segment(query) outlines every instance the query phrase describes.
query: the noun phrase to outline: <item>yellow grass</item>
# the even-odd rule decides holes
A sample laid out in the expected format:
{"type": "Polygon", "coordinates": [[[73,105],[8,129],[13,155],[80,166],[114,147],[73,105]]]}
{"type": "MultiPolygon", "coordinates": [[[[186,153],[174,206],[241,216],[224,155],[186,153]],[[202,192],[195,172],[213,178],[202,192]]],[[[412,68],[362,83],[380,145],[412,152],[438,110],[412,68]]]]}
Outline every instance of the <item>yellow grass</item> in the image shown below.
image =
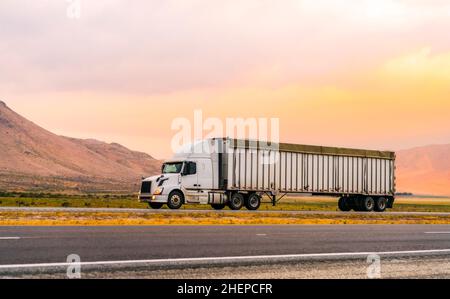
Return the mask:
{"type": "Polygon", "coordinates": [[[450,198],[444,197],[434,197],[436,198],[430,197],[397,197],[395,201],[396,204],[416,204],[437,205],[450,205],[450,198]]]}
{"type": "Polygon", "coordinates": [[[91,212],[35,212],[13,211],[0,212],[0,225],[5,226],[14,226],[18,225],[35,226],[81,226],[134,225],[251,225],[287,224],[450,224],[450,216],[395,215],[372,213],[364,215],[354,214],[335,214],[331,215],[311,214],[266,213],[247,213],[225,214],[213,212],[209,213],[172,213],[168,212],[155,214],[151,213],[127,213],[91,212]]]}

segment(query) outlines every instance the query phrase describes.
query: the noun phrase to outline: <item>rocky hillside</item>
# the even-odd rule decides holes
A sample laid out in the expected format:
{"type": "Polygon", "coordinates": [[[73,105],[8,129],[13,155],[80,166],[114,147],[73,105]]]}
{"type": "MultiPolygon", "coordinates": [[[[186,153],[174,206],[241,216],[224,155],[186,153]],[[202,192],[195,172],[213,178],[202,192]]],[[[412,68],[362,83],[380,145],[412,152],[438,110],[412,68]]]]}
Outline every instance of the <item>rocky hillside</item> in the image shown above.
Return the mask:
{"type": "Polygon", "coordinates": [[[0,190],[16,191],[27,190],[37,191],[88,192],[132,192],[137,190],[140,177],[155,174],[160,170],[161,162],[147,154],[130,150],[116,143],[110,144],[91,139],[84,140],[55,135],[21,116],[13,111],[0,101],[0,190]]]}

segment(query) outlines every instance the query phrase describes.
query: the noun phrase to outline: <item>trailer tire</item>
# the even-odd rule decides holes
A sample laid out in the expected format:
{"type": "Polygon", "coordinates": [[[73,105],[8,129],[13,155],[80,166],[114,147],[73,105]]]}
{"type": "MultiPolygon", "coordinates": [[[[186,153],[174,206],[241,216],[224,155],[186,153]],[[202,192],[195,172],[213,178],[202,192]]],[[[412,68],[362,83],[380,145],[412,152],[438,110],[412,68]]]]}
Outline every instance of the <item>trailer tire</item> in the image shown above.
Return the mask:
{"type": "Polygon", "coordinates": [[[182,192],[175,190],[176,191],[172,191],[169,195],[167,205],[170,209],[180,209],[184,202],[184,196],[182,192]]]}
{"type": "Polygon", "coordinates": [[[261,204],[261,198],[258,194],[254,193],[252,195],[251,193],[245,201],[245,205],[248,210],[258,210],[261,204]]]}
{"type": "Polygon", "coordinates": [[[375,205],[374,210],[377,212],[384,212],[386,210],[387,206],[387,202],[386,198],[382,197],[380,197],[375,200],[375,205]]]}
{"type": "Polygon", "coordinates": [[[163,203],[160,203],[150,202],[148,203],[150,208],[153,209],[161,209],[163,207],[163,203]]]}
{"type": "Polygon", "coordinates": [[[365,211],[363,207],[362,208],[364,197],[360,196],[355,196],[357,197],[354,197],[352,202],[351,207],[355,212],[360,212],[365,211]]]}
{"type": "Polygon", "coordinates": [[[375,202],[373,198],[369,196],[368,197],[364,197],[361,202],[362,206],[361,205],[362,211],[370,212],[374,210],[375,206],[375,202]]]}
{"type": "Polygon", "coordinates": [[[234,193],[231,197],[230,202],[229,200],[228,206],[233,210],[239,210],[244,206],[245,200],[243,194],[239,193],[234,193]]]}
{"type": "Polygon", "coordinates": [[[226,205],[224,204],[211,204],[211,207],[216,210],[222,210],[224,209],[226,205]]]}
{"type": "Polygon", "coordinates": [[[360,200],[361,201],[364,199],[360,199],[357,203],[356,201],[352,207],[352,209],[356,212],[360,212],[364,211],[362,207],[361,209],[361,204],[360,200]]]}
{"type": "Polygon", "coordinates": [[[341,197],[338,202],[338,206],[341,211],[347,212],[351,210],[351,206],[350,206],[348,198],[344,197],[341,197]]]}

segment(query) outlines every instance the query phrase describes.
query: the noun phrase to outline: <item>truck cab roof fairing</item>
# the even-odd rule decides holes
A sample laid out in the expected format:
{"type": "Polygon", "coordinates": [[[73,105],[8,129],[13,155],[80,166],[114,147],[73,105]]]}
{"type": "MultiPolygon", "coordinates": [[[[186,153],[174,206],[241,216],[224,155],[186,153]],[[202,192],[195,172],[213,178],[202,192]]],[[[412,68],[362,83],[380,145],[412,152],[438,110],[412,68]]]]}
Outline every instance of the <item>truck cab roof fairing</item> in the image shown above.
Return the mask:
{"type": "Polygon", "coordinates": [[[206,140],[202,140],[191,143],[186,144],[180,147],[175,153],[171,160],[176,161],[197,158],[211,158],[211,153],[215,153],[214,146],[215,146],[214,139],[208,139],[206,140]]]}

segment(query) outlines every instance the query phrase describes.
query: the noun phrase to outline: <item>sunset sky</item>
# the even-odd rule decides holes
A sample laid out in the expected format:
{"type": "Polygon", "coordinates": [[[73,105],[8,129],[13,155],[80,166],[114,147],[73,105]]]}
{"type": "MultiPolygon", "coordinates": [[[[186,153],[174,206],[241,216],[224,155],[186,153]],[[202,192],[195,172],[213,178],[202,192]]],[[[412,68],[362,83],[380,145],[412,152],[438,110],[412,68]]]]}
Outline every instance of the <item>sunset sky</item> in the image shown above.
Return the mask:
{"type": "Polygon", "coordinates": [[[158,158],[169,158],[172,154],[170,143],[175,132],[170,129],[175,117],[193,118],[194,109],[202,109],[205,117],[280,117],[281,140],[287,142],[395,150],[430,144],[450,143],[450,2],[446,0],[369,0],[323,0],[228,0],[174,0],[130,1],[114,0],[80,1],[80,15],[70,15],[75,4],[65,0],[1,0],[0,5],[0,98],[17,112],[50,131],[71,137],[90,138],[120,143],[132,149],[146,152],[158,158]]]}

